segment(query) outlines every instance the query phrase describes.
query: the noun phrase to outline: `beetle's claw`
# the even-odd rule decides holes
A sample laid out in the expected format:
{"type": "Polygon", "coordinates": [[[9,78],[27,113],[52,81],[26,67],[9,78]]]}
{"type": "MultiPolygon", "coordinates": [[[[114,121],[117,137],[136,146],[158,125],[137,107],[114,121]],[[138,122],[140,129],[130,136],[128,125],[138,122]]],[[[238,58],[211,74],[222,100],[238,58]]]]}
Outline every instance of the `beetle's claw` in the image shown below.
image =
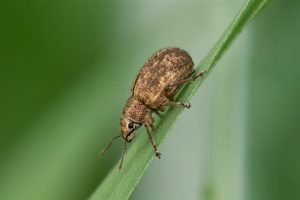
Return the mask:
{"type": "Polygon", "coordinates": [[[161,156],[161,153],[158,151],[156,151],[155,154],[155,156],[159,158],[160,160],[161,156]]]}
{"type": "Polygon", "coordinates": [[[191,104],[189,103],[185,103],[183,104],[185,108],[186,106],[187,109],[191,108],[191,104]]]}

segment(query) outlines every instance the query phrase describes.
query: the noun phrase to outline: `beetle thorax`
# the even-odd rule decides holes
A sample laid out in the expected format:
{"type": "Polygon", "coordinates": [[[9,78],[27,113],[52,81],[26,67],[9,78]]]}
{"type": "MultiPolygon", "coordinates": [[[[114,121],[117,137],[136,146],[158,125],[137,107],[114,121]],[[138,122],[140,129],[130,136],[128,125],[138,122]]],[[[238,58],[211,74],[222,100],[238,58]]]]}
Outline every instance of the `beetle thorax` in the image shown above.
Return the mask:
{"type": "Polygon", "coordinates": [[[144,121],[145,115],[149,113],[150,111],[151,110],[147,107],[141,102],[136,98],[134,97],[130,97],[127,102],[123,112],[122,117],[124,117],[132,120],[139,123],[143,123],[144,121]]]}
{"type": "Polygon", "coordinates": [[[120,124],[120,127],[123,138],[126,138],[130,134],[137,129],[143,124],[144,124],[146,116],[150,114],[151,110],[144,105],[144,104],[134,97],[130,97],[127,102],[123,112],[120,124]]]}

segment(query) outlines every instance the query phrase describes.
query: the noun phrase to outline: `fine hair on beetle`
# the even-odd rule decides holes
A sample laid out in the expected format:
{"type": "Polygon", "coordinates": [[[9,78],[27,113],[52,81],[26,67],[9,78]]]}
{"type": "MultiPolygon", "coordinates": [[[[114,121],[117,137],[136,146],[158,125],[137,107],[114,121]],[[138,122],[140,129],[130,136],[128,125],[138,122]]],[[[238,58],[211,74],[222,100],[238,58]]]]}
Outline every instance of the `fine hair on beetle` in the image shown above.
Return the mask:
{"type": "Polygon", "coordinates": [[[150,57],[145,63],[139,72],[131,87],[131,96],[129,97],[123,110],[122,116],[120,120],[120,134],[112,138],[108,145],[100,152],[101,156],[110,147],[115,139],[123,137],[124,141],[122,150],[121,161],[119,165],[119,170],[121,170],[126,150],[126,144],[131,142],[135,136],[135,131],[144,125],[146,129],[148,136],[156,157],[160,158],[161,154],[152,135],[152,132],[154,121],[152,114],[154,112],[160,116],[159,112],[163,112],[166,106],[167,107],[190,108],[192,106],[188,103],[174,101],[174,97],[182,86],[204,76],[207,70],[202,71],[197,74],[191,57],[185,50],[174,47],[172,48],[164,48],[159,50],[150,57]]]}

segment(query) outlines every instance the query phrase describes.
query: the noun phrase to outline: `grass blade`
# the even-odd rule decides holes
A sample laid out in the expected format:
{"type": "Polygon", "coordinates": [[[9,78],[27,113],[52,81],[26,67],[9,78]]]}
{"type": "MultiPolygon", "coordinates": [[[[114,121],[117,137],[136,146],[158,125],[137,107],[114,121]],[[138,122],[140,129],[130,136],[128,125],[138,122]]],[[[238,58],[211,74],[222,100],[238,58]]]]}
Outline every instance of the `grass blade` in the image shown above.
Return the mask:
{"type": "MultiPolygon", "coordinates": [[[[143,132],[139,136],[133,143],[133,146],[128,151],[125,156],[125,159],[122,171],[119,173],[117,166],[108,174],[106,178],[96,190],[89,199],[91,200],[106,199],[111,199],[115,200],[120,199],[128,199],[149,165],[154,156],[153,150],[148,140],[147,134],[143,132]]],[[[249,21],[261,10],[268,1],[269,0],[249,0],[244,5],[212,49],[202,62],[197,68],[198,71],[205,69],[211,70],[227,49],[249,21]]],[[[183,110],[175,108],[173,109],[169,109],[165,114],[163,118],[158,124],[154,132],[154,136],[158,144],[162,142],[168,132],[182,111],[183,110]]],[[[185,102],[189,100],[197,90],[203,81],[203,79],[199,79],[193,83],[183,88],[178,96],[178,100],[185,102]]]]}

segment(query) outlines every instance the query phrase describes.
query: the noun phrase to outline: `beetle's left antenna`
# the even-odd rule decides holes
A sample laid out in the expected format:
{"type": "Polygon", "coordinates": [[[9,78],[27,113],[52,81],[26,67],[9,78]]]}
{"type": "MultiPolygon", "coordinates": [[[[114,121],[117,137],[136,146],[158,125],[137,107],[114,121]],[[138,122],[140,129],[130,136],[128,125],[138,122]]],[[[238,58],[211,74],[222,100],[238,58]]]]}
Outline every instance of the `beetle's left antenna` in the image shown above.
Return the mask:
{"type": "Polygon", "coordinates": [[[126,150],[126,146],[127,142],[125,140],[124,143],[122,151],[121,161],[119,165],[119,172],[122,168],[122,164],[123,164],[124,157],[126,150]]]}
{"type": "Polygon", "coordinates": [[[100,150],[99,155],[102,156],[111,146],[115,139],[119,138],[121,135],[118,135],[112,138],[111,139],[111,140],[107,146],[101,151],[100,150]]]}

